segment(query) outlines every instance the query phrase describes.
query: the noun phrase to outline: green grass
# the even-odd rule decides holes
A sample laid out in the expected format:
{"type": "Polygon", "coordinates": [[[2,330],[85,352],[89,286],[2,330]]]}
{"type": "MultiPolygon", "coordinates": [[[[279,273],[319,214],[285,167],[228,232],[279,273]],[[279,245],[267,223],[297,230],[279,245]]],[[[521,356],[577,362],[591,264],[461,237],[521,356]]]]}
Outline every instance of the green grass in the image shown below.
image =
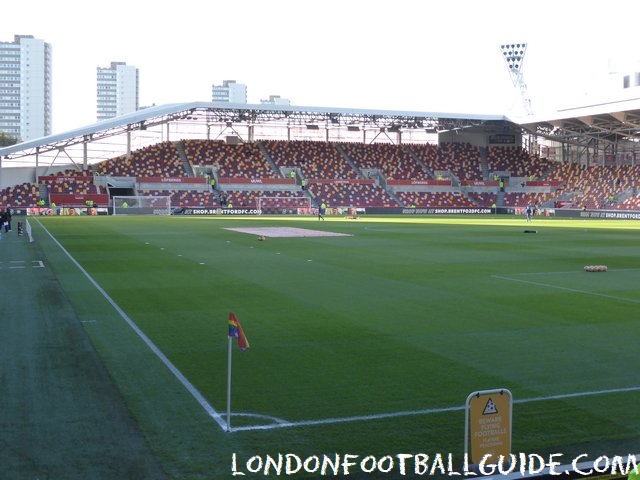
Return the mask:
{"type": "Polygon", "coordinates": [[[169,479],[229,478],[232,452],[243,462],[252,456],[293,452],[301,457],[326,454],[393,455],[400,453],[452,453],[460,458],[464,447],[464,410],[432,412],[426,410],[462,407],[469,392],[506,387],[513,393],[513,452],[602,455],[637,453],[640,436],[638,352],[640,341],[640,223],[618,221],[539,219],[528,225],[520,218],[363,218],[354,221],[283,218],[43,217],[31,220],[37,242],[113,380],[169,479]],[[219,413],[225,418],[227,369],[227,323],[229,311],[237,313],[252,347],[242,354],[234,345],[232,425],[243,429],[225,433],[124,320],[101,290],[131,319],[219,413]],[[291,226],[350,234],[342,237],[271,238],[259,243],[254,235],[232,232],[226,227],[291,226]],[[251,430],[251,426],[271,424],[270,416],[301,425],[251,430]],[[608,264],[607,273],[585,273],[584,265],[608,264]],[[90,279],[72,262],[57,242],[79,263],[90,279]],[[329,420],[373,416],[341,422],[329,420]]]}

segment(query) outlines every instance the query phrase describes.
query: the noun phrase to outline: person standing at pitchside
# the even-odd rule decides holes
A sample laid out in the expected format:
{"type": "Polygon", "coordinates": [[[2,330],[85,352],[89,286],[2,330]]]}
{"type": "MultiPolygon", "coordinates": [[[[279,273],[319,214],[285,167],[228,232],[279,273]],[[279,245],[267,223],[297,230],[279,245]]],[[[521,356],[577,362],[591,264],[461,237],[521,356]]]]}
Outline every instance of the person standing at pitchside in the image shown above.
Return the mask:
{"type": "Polygon", "coordinates": [[[318,208],[318,220],[323,220],[324,222],[324,214],[326,209],[326,205],[325,202],[321,202],[321,203],[318,208]]]}
{"type": "Polygon", "coordinates": [[[12,216],[11,208],[7,206],[6,210],[5,211],[6,215],[6,219],[7,223],[5,230],[7,232],[12,230],[11,226],[12,216]]]}
{"type": "Polygon", "coordinates": [[[9,230],[8,217],[9,219],[7,210],[2,210],[0,213],[0,230],[4,230],[4,233],[8,233],[9,230]]]}

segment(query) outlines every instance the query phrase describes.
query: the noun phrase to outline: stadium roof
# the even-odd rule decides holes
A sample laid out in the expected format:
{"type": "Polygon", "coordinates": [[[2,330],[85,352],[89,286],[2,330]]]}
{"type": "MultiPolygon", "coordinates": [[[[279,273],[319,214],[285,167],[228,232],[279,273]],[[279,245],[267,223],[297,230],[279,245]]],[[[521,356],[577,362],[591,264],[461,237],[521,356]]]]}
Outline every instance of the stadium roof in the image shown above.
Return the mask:
{"type": "Polygon", "coordinates": [[[432,133],[490,125],[497,122],[510,122],[520,126],[524,132],[560,142],[587,146],[596,141],[611,144],[624,140],[637,142],[640,138],[640,99],[627,100],[559,111],[556,116],[539,117],[529,116],[513,120],[505,116],[433,112],[422,112],[332,108],[263,104],[259,105],[199,102],[172,104],[150,107],[128,114],[69,131],[0,148],[0,166],[7,166],[18,160],[31,161],[39,157],[40,164],[48,162],[54,163],[59,156],[65,157],[73,163],[91,162],[108,159],[129,150],[134,143],[144,137],[152,144],[169,137],[169,124],[178,131],[177,136],[198,129],[203,133],[216,124],[218,129],[240,125],[285,127],[289,126],[310,126],[338,128],[396,130],[421,130],[432,133]]]}
{"type": "Polygon", "coordinates": [[[522,128],[533,134],[564,143],[586,145],[596,143],[614,144],[623,141],[640,142],[640,98],[628,99],[560,110],[554,115],[546,116],[546,118],[534,117],[523,118],[519,123],[522,128]]]}
{"type": "Polygon", "coordinates": [[[121,136],[131,132],[145,131],[157,126],[172,123],[191,124],[192,126],[229,125],[235,124],[284,126],[291,125],[328,125],[347,128],[351,126],[393,129],[418,129],[449,130],[477,125],[490,120],[506,120],[501,116],[370,110],[261,104],[262,105],[221,103],[193,102],[150,107],[128,114],[62,133],[28,141],[0,149],[0,159],[13,159],[62,150],[72,145],[81,144],[111,137],[121,136]]]}

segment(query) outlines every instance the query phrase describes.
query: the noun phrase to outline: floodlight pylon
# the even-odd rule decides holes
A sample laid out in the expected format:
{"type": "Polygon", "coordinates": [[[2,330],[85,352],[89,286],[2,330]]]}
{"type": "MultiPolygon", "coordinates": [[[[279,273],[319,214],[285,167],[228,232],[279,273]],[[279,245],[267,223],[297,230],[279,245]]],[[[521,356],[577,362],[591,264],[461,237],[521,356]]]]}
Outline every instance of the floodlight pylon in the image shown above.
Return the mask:
{"type": "Polygon", "coordinates": [[[528,94],[526,82],[524,81],[523,70],[523,63],[527,47],[527,43],[513,43],[500,45],[500,49],[510,74],[514,86],[519,90],[525,114],[530,115],[533,113],[530,98],[528,94]]]}

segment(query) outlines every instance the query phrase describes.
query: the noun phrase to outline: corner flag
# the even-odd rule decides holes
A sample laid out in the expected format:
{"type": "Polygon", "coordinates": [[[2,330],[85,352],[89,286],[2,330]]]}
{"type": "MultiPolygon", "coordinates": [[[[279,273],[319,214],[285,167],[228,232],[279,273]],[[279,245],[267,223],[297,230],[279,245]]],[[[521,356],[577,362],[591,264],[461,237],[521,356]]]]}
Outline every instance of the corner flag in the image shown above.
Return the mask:
{"type": "Polygon", "coordinates": [[[249,347],[249,343],[239,322],[236,317],[234,313],[230,312],[229,317],[229,337],[236,337],[238,344],[239,348],[244,351],[249,347]]]}
{"type": "Polygon", "coordinates": [[[232,338],[236,337],[239,348],[244,351],[250,346],[241,326],[234,313],[230,312],[229,315],[228,351],[228,371],[227,394],[227,431],[231,431],[231,395],[232,361],[232,338]]]}

